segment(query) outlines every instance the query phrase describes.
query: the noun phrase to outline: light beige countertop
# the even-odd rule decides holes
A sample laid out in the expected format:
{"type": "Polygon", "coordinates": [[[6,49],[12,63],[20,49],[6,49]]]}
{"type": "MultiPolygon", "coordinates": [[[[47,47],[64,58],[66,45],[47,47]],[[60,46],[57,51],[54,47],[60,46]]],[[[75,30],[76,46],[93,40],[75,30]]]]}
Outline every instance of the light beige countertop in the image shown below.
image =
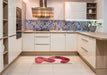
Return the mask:
{"type": "Polygon", "coordinates": [[[107,33],[95,32],[82,32],[70,31],[21,31],[24,33],[75,33],[87,36],[94,38],[98,40],[107,40],[107,33]]]}

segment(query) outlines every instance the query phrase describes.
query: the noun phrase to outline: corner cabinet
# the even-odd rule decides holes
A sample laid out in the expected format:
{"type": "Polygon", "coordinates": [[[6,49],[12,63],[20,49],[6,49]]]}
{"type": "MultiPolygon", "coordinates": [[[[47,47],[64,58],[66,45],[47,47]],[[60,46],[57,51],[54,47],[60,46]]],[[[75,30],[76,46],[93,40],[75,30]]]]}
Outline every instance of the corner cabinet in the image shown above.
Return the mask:
{"type": "Polygon", "coordinates": [[[96,39],[85,36],[81,35],[78,35],[78,51],[80,55],[84,58],[86,59],[84,60],[87,60],[95,69],[96,67],[96,39]]]}
{"type": "Polygon", "coordinates": [[[65,2],[65,19],[86,19],[86,12],[87,8],[86,10],[87,5],[86,2],[65,2]]]}
{"type": "Polygon", "coordinates": [[[66,47],[64,46],[66,46],[65,42],[66,44],[66,34],[64,33],[52,33],[51,36],[51,51],[66,51],[65,49],[66,47]]]}

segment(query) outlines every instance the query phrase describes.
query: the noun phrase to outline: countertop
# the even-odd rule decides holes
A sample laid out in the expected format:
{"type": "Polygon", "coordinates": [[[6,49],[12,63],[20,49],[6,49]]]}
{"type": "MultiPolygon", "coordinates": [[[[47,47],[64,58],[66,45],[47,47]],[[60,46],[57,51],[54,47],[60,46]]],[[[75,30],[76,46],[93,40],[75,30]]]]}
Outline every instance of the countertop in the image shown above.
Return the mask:
{"type": "Polygon", "coordinates": [[[107,33],[95,32],[82,32],[70,31],[21,31],[24,33],[75,33],[87,36],[93,38],[97,39],[98,40],[107,40],[107,33]]]}

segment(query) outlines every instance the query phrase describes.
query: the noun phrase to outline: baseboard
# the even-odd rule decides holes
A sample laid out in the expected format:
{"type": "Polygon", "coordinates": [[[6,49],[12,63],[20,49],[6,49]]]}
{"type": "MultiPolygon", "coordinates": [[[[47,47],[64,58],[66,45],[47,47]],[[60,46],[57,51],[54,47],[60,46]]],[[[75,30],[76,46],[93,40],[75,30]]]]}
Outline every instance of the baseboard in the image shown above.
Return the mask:
{"type": "Polygon", "coordinates": [[[89,66],[92,71],[96,73],[96,69],[83,57],[80,53],[78,53],[81,59],[89,66]]]}
{"type": "Polygon", "coordinates": [[[71,52],[73,51],[66,52],[64,51],[33,51],[31,52],[27,51],[23,51],[21,55],[78,55],[78,52],[76,51],[71,52]]]}
{"type": "Polygon", "coordinates": [[[6,66],[0,74],[0,75],[4,74],[2,73],[6,71],[7,68],[8,70],[8,66],[9,67],[18,59],[22,52],[20,53],[19,54],[11,63],[6,66]]]}
{"type": "Polygon", "coordinates": [[[107,75],[107,68],[97,68],[96,70],[96,74],[100,74],[103,75],[101,74],[107,75]]]}

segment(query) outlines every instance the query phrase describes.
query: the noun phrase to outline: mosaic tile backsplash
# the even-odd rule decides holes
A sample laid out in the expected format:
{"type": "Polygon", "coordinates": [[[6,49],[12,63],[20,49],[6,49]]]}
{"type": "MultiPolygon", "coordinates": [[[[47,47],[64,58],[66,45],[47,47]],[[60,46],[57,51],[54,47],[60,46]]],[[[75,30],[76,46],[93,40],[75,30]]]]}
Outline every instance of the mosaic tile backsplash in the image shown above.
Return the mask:
{"type": "Polygon", "coordinates": [[[25,30],[29,30],[38,31],[48,31],[55,30],[59,30],[66,31],[64,30],[69,31],[86,31],[86,26],[88,23],[88,21],[71,21],[57,20],[26,20],[25,30]]]}

